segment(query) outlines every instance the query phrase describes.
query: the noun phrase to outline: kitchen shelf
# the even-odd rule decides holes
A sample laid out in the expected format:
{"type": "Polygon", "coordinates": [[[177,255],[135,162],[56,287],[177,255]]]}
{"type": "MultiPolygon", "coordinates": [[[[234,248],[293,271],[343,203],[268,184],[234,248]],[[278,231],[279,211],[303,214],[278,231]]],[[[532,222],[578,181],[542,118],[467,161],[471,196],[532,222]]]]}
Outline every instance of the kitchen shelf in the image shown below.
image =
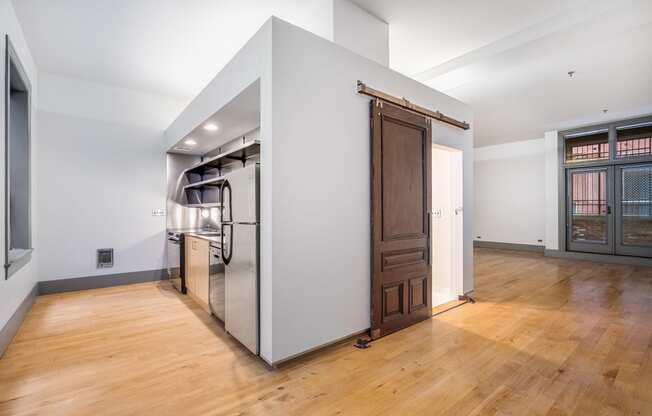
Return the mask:
{"type": "Polygon", "coordinates": [[[186,207],[193,208],[220,208],[222,207],[222,203],[204,203],[200,204],[191,204],[185,205],[186,207]]]}
{"type": "Polygon", "coordinates": [[[184,186],[183,190],[186,196],[186,207],[203,208],[208,208],[221,206],[219,186],[225,181],[225,177],[214,177],[205,180],[189,184],[184,186]]]}
{"type": "Polygon", "coordinates": [[[236,160],[243,162],[243,163],[249,158],[260,153],[260,140],[254,140],[243,143],[239,146],[208,159],[192,167],[185,170],[183,174],[197,174],[202,175],[207,171],[213,169],[221,169],[223,165],[231,161],[236,160]]]}
{"type": "Polygon", "coordinates": [[[185,186],[184,185],[184,190],[190,189],[201,188],[218,187],[224,182],[225,178],[223,177],[215,177],[213,178],[208,179],[201,181],[192,183],[185,186]]]}

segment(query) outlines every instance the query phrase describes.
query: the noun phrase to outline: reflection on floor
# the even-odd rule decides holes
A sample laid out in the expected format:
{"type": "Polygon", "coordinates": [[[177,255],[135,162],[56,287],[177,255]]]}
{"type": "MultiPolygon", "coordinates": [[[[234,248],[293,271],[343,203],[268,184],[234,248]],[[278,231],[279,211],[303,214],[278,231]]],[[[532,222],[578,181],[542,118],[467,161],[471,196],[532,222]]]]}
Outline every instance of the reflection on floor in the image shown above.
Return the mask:
{"type": "Polygon", "coordinates": [[[349,341],[305,357],[271,371],[225,335],[218,323],[163,284],[149,284],[40,297],[0,364],[0,414],[131,415],[237,415],[451,415],[484,414],[547,415],[652,414],[652,269],[545,258],[536,254],[480,249],[476,250],[476,304],[467,304],[373,343],[368,350],[355,349],[349,341]]]}

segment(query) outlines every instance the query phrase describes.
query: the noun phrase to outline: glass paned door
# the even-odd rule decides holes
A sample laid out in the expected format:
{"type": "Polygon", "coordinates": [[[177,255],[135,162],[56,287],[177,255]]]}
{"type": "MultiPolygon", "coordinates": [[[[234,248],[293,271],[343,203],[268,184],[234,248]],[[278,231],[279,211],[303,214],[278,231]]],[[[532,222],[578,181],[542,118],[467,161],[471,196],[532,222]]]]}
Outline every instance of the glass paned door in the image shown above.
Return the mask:
{"type": "Polygon", "coordinates": [[[567,171],[567,242],[569,250],[576,251],[611,254],[613,250],[613,225],[611,208],[613,195],[613,171],[611,167],[600,167],[602,168],[571,169],[567,171]]]}
{"type": "Polygon", "coordinates": [[[617,166],[616,185],[616,253],[626,255],[652,257],[652,163],[636,165],[617,166]]]}

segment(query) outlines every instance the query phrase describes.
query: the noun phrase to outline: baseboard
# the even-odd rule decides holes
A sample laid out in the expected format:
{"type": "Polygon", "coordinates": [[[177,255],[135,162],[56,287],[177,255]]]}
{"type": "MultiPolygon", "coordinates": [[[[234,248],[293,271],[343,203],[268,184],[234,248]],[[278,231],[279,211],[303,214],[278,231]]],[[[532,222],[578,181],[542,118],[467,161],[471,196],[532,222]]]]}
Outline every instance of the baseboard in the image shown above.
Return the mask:
{"type": "Polygon", "coordinates": [[[38,294],[38,284],[35,284],[31,291],[27,295],[2,329],[0,329],[0,358],[1,358],[19,329],[27,314],[31,308],[38,294]]]}
{"type": "Polygon", "coordinates": [[[356,337],[364,334],[368,334],[369,328],[363,330],[355,332],[351,334],[326,343],[322,344],[304,351],[274,362],[270,364],[270,363],[265,360],[264,361],[274,369],[278,368],[278,366],[283,365],[295,360],[306,356],[310,354],[323,349],[356,337]]]}
{"type": "Polygon", "coordinates": [[[545,248],[544,246],[524,244],[511,243],[507,243],[487,241],[473,240],[474,247],[507,250],[523,251],[532,252],[544,253],[545,248]]]}
{"type": "Polygon", "coordinates": [[[103,275],[56,280],[42,281],[38,283],[38,294],[42,295],[101,288],[162,280],[167,278],[167,272],[164,268],[159,270],[154,270],[103,275]]]}
{"type": "Polygon", "coordinates": [[[610,255],[565,251],[545,249],[544,255],[548,257],[563,258],[568,259],[589,261],[602,263],[627,265],[648,267],[652,267],[652,258],[632,257],[628,256],[610,255]]]}

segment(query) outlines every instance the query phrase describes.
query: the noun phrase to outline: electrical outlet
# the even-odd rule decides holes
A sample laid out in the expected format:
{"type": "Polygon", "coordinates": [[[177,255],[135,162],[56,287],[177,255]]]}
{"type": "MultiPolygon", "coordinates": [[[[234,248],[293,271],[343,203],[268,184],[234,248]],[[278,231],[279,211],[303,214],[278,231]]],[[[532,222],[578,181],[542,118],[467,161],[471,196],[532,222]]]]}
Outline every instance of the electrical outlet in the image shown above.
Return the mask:
{"type": "Polygon", "coordinates": [[[157,208],[159,209],[153,209],[152,212],[152,216],[165,216],[165,210],[161,208],[157,208]]]}

